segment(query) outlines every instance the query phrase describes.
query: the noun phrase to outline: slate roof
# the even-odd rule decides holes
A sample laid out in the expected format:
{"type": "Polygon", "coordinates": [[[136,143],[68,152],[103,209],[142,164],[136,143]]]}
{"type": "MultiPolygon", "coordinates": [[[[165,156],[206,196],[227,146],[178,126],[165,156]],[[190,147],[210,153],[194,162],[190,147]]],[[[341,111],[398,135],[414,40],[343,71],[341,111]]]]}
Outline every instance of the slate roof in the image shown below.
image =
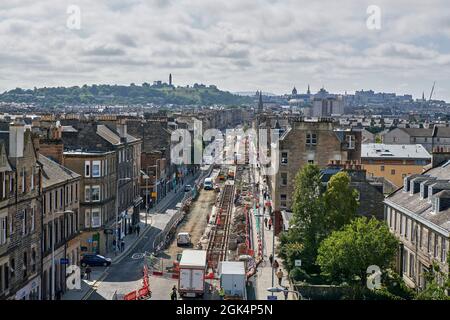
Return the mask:
{"type": "MultiPolygon", "coordinates": [[[[433,212],[431,202],[429,198],[421,199],[420,192],[412,193],[403,191],[403,188],[396,191],[387,197],[385,201],[388,205],[394,204],[407,212],[409,211],[416,219],[420,219],[448,232],[450,232],[450,207],[437,213],[433,212]]],[[[438,185],[450,183],[450,166],[446,163],[442,165],[426,171],[422,176],[435,177],[437,180],[435,184],[431,183],[427,183],[427,185],[438,185]]],[[[446,190],[444,190],[439,193],[433,196],[447,197],[450,192],[446,190]]]]}
{"type": "Polygon", "coordinates": [[[42,165],[42,175],[43,179],[42,180],[42,184],[44,189],[66,182],[68,180],[75,179],[81,177],[80,175],[59,164],[51,159],[46,157],[39,153],[39,161],[42,165]]]}

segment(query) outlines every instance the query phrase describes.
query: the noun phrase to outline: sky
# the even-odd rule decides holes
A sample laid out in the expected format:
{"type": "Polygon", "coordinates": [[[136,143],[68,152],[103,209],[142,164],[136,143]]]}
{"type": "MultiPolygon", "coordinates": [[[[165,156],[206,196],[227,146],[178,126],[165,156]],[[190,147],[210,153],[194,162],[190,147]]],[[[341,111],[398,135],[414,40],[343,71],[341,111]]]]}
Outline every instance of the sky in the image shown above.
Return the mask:
{"type": "Polygon", "coordinates": [[[421,97],[423,90],[428,98],[434,80],[437,84],[433,98],[450,101],[450,11],[448,0],[341,0],[337,1],[271,0],[69,0],[0,0],[0,91],[21,87],[64,86],[91,84],[139,84],[159,80],[168,81],[168,75],[172,72],[174,85],[184,85],[196,83],[215,84],[221,89],[234,92],[261,90],[278,94],[289,93],[295,85],[299,93],[305,92],[309,83],[314,93],[324,86],[329,92],[340,93],[371,89],[377,91],[413,94],[415,98],[421,97]],[[379,9],[379,19],[374,21],[378,16],[367,8],[372,5],[379,9]],[[80,12],[70,11],[73,4],[80,12]],[[368,27],[368,18],[371,26],[379,24],[379,28],[368,27]]]}

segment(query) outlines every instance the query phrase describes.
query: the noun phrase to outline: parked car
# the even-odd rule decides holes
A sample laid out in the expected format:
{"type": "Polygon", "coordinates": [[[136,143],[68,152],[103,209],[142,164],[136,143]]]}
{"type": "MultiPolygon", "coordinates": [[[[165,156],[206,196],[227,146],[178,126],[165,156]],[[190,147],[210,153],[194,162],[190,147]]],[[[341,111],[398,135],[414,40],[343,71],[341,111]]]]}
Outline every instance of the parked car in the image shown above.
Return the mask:
{"type": "Polygon", "coordinates": [[[91,266],[106,266],[104,267],[111,265],[111,259],[97,254],[84,254],[80,261],[82,267],[91,266]]]}
{"type": "Polygon", "coordinates": [[[192,186],[191,185],[187,185],[184,187],[184,191],[187,192],[191,191],[192,190],[192,186]]]}

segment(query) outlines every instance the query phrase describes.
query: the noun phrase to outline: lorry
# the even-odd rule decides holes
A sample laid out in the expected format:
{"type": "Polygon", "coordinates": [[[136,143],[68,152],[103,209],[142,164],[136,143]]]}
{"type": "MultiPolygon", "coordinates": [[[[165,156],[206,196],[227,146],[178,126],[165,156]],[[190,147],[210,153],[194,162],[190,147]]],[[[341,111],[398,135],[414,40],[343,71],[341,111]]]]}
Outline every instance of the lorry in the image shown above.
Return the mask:
{"type": "Polygon", "coordinates": [[[229,300],[247,300],[246,284],[246,280],[245,263],[242,261],[222,261],[219,265],[220,286],[224,289],[225,295],[224,299],[229,300]]]}
{"type": "Polygon", "coordinates": [[[207,267],[207,254],[206,250],[184,250],[182,254],[181,259],[179,263],[179,273],[178,290],[179,294],[183,297],[194,297],[203,296],[205,289],[205,275],[207,267]]]}

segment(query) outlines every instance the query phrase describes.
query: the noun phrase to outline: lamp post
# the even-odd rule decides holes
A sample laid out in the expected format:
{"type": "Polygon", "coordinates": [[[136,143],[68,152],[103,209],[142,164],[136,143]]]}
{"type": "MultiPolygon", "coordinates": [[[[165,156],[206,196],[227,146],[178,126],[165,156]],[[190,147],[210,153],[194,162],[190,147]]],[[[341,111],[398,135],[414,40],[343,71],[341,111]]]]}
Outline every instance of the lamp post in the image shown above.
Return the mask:
{"type": "Polygon", "coordinates": [[[132,179],[130,178],[126,177],[128,178],[121,178],[117,179],[116,188],[116,201],[115,205],[116,209],[115,229],[116,229],[114,234],[115,234],[115,246],[114,250],[116,256],[117,255],[118,235],[119,234],[118,227],[119,206],[119,183],[122,181],[128,181],[132,179]]]}

